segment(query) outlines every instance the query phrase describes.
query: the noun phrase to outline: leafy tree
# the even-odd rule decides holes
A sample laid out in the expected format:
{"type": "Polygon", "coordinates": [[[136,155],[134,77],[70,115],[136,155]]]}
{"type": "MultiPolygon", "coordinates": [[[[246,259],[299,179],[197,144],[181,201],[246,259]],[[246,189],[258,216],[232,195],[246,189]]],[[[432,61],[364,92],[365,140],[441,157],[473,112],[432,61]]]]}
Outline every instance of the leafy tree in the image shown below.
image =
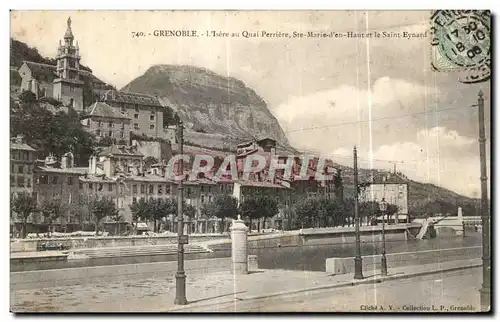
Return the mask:
{"type": "Polygon", "coordinates": [[[207,217],[214,216],[221,219],[222,223],[220,226],[220,232],[223,233],[226,222],[226,218],[237,218],[239,211],[238,206],[238,202],[236,198],[230,195],[218,195],[213,202],[205,204],[202,209],[202,213],[207,217]]]}
{"type": "Polygon", "coordinates": [[[116,216],[118,214],[118,210],[116,207],[115,202],[110,198],[104,197],[102,198],[92,198],[89,203],[89,207],[90,211],[93,215],[94,220],[95,224],[95,228],[96,236],[98,233],[98,226],[100,221],[107,216],[112,217],[116,216]]]}
{"type": "Polygon", "coordinates": [[[111,215],[111,219],[116,223],[115,231],[115,235],[120,235],[120,227],[119,223],[123,221],[123,217],[118,211],[111,215]]]}
{"type": "Polygon", "coordinates": [[[149,218],[151,215],[152,209],[152,205],[150,201],[146,199],[142,198],[140,198],[137,203],[133,203],[128,207],[131,209],[132,215],[132,219],[135,223],[135,229],[137,234],[137,225],[140,217],[143,220],[149,218]]]}
{"type": "Polygon", "coordinates": [[[67,205],[60,200],[62,199],[56,198],[51,200],[49,199],[44,199],[41,204],[39,209],[42,213],[46,219],[48,223],[48,233],[50,237],[52,223],[63,215],[67,209],[67,205]]]}
{"type": "Polygon", "coordinates": [[[300,223],[302,228],[308,228],[313,227],[314,220],[319,210],[317,199],[313,198],[307,198],[298,202],[295,206],[295,211],[297,219],[300,223]]]}
{"type": "Polygon", "coordinates": [[[26,230],[27,226],[27,220],[29,216],[37,210],[37,202],[35,198],[31,194],[27,192],[23,192],[16,195],[11,201],[12,210],[16,213],[21,216],[22,220],[22,235],[21,233],[22,238],[26,238],[27,232],[26,230]]]}
{"type": "Polygon", "coordinates": [[[358,212],[359,213],[360,221],[360,226],[364,218],[368,224],[369,220],[379,215],[380,213],[379,207],[379,203],[375,201],[368,201],[364,202],[360,202],[358,212]]]}
{"type": "Polygon", "coordinates": [[[87,163],[96,146],[96,141],[94,136],[90,133],[86,131],[80,121],[80,117],[73,109],[69,108],[68,112],[62,111],[58,111],[54,113],[43,107],[40,103],[33,101],[31,94],[22,96],[19,104],[14,103],[11,107],[11,121],[10,133],[13,137],[23,133],[28,144],[40,151],[39,157],[43,158],[52,153],[58,156],[62,155],[71,149],[75,156],[75,163],[79,165],[87,163]]]}
{"type": "MultiPolygon", "coordinates": [[[[257,193],[257,194],[250,195],[246,196],[244,201],[240,205],[240,209],[239,211],[241,215],[247,217],[250,221],[250,231],[252,227],[252,223],[253,219],[260,220],[258,219],[264,218],[264,219],[272,217],[278,213],[278,208],[277,201],[273,198],[267,195],[257,193]]],[[[260,222],[258,225],[258,231],[260,231],[260,222]]]]}
{"type": "Polygon", "coordinates": [[[154,232],[160,231],[159,230],[160,226],[157,226],[157,222],[161,220],[161,218],[165,217],[174,210],[174,202],[170,199],[163,199],[159,198],[157,199],[151,199],[149,200],[151,212],[151,214],[150,218],[153,220],[154,224],[154,232]]]}

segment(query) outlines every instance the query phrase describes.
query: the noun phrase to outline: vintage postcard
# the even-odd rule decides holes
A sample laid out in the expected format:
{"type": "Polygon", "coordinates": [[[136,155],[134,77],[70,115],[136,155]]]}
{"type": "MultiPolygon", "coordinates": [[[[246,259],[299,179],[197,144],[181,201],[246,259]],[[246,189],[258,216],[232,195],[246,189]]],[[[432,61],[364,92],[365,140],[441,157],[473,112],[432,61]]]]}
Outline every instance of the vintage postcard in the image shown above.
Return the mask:
{"type": "Polygon", "coordinates": [[[10,17],[10,310],[14,313],[49,312],[265,312],[458,313],[491,311],[490,209],[491,75],[491,12],[487,10],[354,11],[12,11],[10,17]]]}

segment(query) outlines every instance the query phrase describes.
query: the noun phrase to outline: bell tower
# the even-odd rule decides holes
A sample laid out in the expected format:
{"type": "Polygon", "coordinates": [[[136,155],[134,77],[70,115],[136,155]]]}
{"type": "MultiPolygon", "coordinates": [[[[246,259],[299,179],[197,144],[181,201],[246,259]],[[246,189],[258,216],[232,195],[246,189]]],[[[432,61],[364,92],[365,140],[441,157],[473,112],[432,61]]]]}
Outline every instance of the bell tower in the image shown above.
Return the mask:
{"type": "Polygon", "coordinates": [[[69,17],[67,21],[67,28],[64,37],[64,43],[59,42],[56,59],[57,59],[56,73],[57,75],[53,82],[53,97],[61,102],[66,106],[70,106],[79,111],[83,111],[83,80],[80,74],[80,58],[78,42],[74,45],[74,38],[71,27],[71,18],[69,17]]]}

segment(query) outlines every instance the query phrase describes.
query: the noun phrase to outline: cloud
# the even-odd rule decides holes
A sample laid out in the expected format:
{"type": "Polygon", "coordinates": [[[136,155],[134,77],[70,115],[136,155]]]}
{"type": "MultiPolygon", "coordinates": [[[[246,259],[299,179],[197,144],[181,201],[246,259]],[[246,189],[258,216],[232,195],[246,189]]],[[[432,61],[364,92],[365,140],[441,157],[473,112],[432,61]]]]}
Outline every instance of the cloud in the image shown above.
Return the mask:
{"type": "MultiPolygon", "coordinates": [[[[414,141],[405,141],[382,145],[372,151],[364,149],[358,151],[359,165],[364,168],[374,167],[388,170],[392,169],[393,164],[382,160],[391,160],[396,162],[397,170],[402,172],[412,179],[426,183],[432,183],[470,197],[480,197],[480,185],[479,156],[473,154],[463,155],[459,149],[472,144],[477,141],[468,137],[459,135],[456,131],[450,130],[443,127],[435,127],[430,129],[417,131],[414,141]]],[[[344,148],[339,148],[332,151],[332,157],[337,159],[338,163],[352,165],[352,150],[344,148]]],[[[487,166],[489,172],[489,163],[488,159],[487,166]]]]}

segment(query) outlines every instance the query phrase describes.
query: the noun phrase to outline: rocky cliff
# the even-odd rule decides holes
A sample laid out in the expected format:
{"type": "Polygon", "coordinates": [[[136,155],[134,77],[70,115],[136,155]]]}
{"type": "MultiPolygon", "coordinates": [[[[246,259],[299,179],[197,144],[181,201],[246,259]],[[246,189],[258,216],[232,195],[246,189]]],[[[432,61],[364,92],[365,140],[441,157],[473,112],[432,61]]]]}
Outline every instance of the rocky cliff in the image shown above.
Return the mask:
{"type": "Polygon", "coordinates": [[[169,106],[179,113],[188,130],[202,135],[192,135],[193,139],[197,137],[203,137],[203,144],[207,145],[206,140],[219,137],[223,141],[227,140],[226,144],[261,137],[270,137],[278,141],[282,146],[289,147],[288,141],[276,118],[271,114],[267,108],[266,102],[240,80],[230,77],[219,75],[207,69],[190,66],[164,65],[156,65],[151,67],[142,75],[132,81],[121,90],[142,93],[158,96],[164,105],[169,106]],[[202,133],[207,133],[206,138],[202,133]]]}

